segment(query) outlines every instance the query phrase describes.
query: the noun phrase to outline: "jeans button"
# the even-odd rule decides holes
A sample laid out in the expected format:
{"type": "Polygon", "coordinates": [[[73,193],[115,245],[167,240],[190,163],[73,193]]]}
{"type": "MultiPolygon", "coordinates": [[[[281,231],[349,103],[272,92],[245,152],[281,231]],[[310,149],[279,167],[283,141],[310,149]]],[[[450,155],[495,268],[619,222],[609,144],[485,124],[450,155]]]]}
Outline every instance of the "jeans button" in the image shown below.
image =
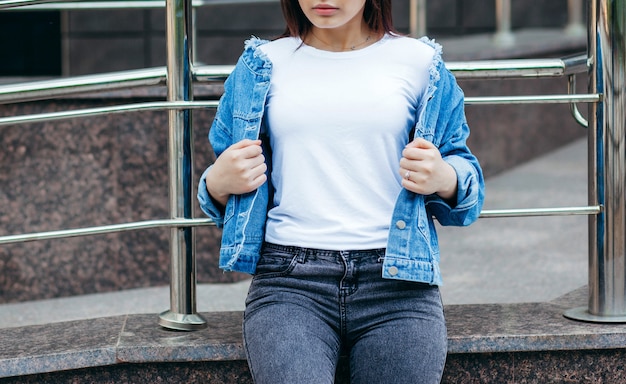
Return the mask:
{"type": "Polygon", "coordinates": [[[396,226],[397,228],[402,230],[403,229],[406,227],[406,222],[402,220],[398,220],[396,223],[396,226]]]}
{"type": "Polygon", "coordinates": [[[397,275],[399,271],[397,267],[396,266],[392,266],[388,268],[388,271],[389,275],[394,276],[396,276],[397,275]]]}

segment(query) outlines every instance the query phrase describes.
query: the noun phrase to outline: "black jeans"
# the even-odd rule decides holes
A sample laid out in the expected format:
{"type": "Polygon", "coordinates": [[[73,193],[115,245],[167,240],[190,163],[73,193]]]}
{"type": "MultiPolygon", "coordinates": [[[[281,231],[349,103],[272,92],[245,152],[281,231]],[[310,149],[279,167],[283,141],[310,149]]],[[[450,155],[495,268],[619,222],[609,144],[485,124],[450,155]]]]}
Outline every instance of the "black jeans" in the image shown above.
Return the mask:
{"type": "Polygon", "coordinates": [[[266,244],[248,294],[244,319],[244,342],[251,372],[257,384],[304,383],[333,383],[338,360],[341,353],[349,356],[352,384],[401,383],[439,383],[444,369],[447,347],[446,329],[442,303],[438,287],[425,284],[383,279],[381,273],[383,250],[349,251],[328,251],[266,244]]]}

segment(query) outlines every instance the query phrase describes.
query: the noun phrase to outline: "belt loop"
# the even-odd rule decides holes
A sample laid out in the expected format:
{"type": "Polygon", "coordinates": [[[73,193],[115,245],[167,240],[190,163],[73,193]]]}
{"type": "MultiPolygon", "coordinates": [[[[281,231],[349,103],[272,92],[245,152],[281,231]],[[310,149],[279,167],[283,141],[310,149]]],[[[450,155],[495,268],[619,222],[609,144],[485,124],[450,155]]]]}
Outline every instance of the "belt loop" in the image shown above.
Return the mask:
{"type": "Polygon", "coordinates": [[[386,251],[385,247],[380,249],[378,249],[377,252],[378,260],[376,260],[380,263],[383,262],[385,257],[386,251]]]}
{"type": "Polygon", "coordinates": [[[298,263],[303,264],[306,262],[307,254],[308,249],[306,248],[301,247],[297,247],[297,252],[296,261],[297,259],[298,263]]]}

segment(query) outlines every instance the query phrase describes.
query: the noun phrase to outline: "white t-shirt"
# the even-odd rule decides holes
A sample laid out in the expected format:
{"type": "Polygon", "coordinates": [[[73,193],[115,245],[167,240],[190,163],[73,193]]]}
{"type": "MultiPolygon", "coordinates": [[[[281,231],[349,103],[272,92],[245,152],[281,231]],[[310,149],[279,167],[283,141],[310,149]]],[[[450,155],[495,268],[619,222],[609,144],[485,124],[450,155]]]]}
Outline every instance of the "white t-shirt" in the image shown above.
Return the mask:
{"type": "Polygon", "coordinates": [[[382,248],[386,246],[392,212],[401,187],[399,164],[402,150],[408,142],[408,133],[415,124],[416,106],[427,88],[434,49],[416,39],[386,35],[382,40],[362,49],[344,52],[329,52],[304,45],[299,38],[281,38],[260,47],[273,63],[270,89],[266,106],[266,116],[272,150],[272,168],[271,181],[275,188],[274,207],[269,211],[265,239],[271,243],[332,250],[352,250],[382,248]]]}

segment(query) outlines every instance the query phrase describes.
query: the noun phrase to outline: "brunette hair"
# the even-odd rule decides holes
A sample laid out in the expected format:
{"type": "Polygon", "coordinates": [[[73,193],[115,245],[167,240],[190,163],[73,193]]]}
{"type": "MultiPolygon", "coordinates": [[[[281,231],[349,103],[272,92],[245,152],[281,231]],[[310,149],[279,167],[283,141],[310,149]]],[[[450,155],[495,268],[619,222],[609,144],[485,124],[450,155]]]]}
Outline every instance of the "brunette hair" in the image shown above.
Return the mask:
{"type": "MultiPolygon", "coordinates": [[[[393,26],[392,19],[391,0],[366,0],[365,3],[363,16],[366,23],[374,33],[379,34],[390,32],[396,32],[393,26]]],[[[298,0],[281,0],[281,5],[283,13],[287,26],[281,37],[299,37],[304,40],[304,39],[312,29],[312,25],[303,12],[299,4],[298,0]]]]}

